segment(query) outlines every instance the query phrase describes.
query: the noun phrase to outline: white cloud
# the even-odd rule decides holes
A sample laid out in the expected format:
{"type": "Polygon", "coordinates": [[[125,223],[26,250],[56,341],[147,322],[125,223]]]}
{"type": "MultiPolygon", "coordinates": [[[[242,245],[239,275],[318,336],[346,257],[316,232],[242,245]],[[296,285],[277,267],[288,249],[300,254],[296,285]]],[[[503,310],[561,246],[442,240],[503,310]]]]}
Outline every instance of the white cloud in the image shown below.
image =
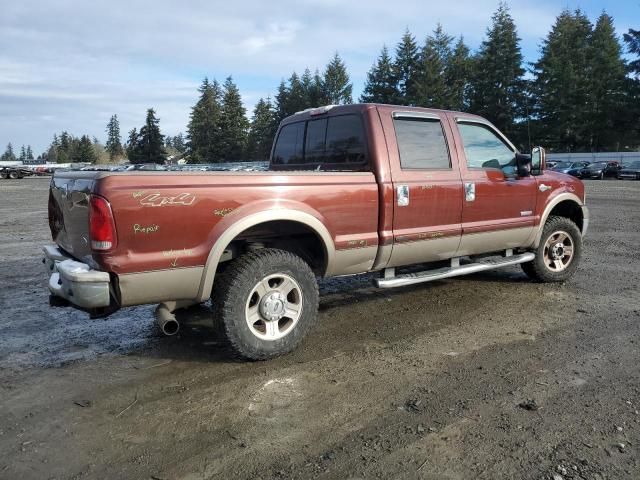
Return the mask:
{"type": "MultiPolygon", "coordinates": [[[[146,108],[153,106],[160,117],[163,131],[172,134],[185,129],[190,109],[197,96],[197,86],[205,75],[222,80],[231,73],[240,88],[247,107],[251,108],[260,96],[273,95],[280,79],[305,68],[322,68],[336,50],[345,58],[357,92],[383,43],[393,48],[407,26],[421,43],[439,21],[451,35],[463,35],[472,48],[478,47],[498,0],[458,0],[454,2],[410,0],[358,0],[282,0],[278,1],[242,0],[234,2],[199,0],[178,3],[169,0],[101,1],[62,0],[54,2],[23,0],[19,2],[4,1],[0,15],[0,132],[0,151],[7,142],[32,144],[37,152],[44,150],[54,132],[65,129],[75,134],[87,133],[102,138],[108,117],[115,112],[121,118],[121,132],[142,124],[146,108]]],[[[534,4],[525,0],[510,1],[526,54],[535,54],[538,44],[563,6],[552,0],[541,0],[534,4]]]]}

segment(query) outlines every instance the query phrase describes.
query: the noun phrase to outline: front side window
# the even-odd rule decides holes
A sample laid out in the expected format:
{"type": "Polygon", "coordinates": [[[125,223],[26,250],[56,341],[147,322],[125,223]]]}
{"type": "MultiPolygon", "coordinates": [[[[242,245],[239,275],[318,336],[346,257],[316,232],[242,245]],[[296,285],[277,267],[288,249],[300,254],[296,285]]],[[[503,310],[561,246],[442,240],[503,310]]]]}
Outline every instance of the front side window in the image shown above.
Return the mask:
{"type": "Polygon", "coordinates": [[[438,119],[414,118],[394,118],[394,124],[400,157],[401,167],[405,169],[449,169],[451,165],[448,151],[441,123],[438,119]]]}
{"type": "Polygon", "coordinates": [[[490,168],[505,169],[505,167],[515,167],[515,152],[509,147],[488,127],[480,124],[468,123],[459,123],[458,126],[462,139],[468,166],[470,168],[490,168]]]}

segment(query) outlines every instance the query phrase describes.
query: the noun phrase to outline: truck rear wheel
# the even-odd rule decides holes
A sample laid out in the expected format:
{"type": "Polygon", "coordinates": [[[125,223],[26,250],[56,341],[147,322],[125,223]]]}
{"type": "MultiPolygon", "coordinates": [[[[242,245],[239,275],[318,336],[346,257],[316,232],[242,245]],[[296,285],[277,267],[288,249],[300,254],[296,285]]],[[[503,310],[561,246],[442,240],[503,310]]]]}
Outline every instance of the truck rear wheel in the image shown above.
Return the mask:
{"type": "Polygon", "coordinates": [[[216,279],[212,296],[214,320],[219,326],[233,353],[240,357],[251,360],[264,360],[290,352],[297,346],[316,320],[319,294],[315,276],[308,264],[295,254],[277,249],[262,249],[243,255],[232,261],[222,274],[216,279]]]}
{"type": "Polygon", "coordinates": [[[570,278],[576,271],[582,255],[582,237],[579,229],[573,221],[565,217],[551,216],[544,226],[539,246],[535,252],[536,258],[532,261],[521,264],[523,270],[531,279],[541,282],[561,282],[570,278]]]}
{"type": "Polygon", "coordinates": [[[10,171],[8,176],[9,176],[10,179],[16,179],[20,178],[18,172],[14,171],[10,171]]]}

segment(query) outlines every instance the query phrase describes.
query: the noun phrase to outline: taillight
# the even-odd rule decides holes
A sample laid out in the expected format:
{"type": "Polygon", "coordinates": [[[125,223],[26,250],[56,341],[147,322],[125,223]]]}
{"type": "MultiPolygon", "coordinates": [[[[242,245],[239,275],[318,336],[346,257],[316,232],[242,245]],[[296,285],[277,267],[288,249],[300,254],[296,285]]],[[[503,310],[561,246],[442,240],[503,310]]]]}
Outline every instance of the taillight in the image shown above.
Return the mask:
{"type": "Polygon", "coordinates": [[[89,230],[91,242],[91,248],[96,251],[106,251],[115,247],[117,243],[117,238],[112,211],[110,205],[107,200],[99,196],[91,195],[90,199],[89,222],[89,230]]]}

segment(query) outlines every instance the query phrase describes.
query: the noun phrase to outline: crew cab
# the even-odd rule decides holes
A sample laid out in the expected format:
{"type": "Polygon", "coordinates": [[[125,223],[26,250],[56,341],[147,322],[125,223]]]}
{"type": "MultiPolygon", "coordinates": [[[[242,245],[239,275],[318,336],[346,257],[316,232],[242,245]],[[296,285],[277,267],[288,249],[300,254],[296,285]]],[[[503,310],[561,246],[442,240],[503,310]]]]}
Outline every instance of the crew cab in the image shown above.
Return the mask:
{"type": "Polygon", "coordinates": [[[281,121],[273,146],[268,172],[183,172],[161,171],[99,172],[60,172],[51,179],[48,220],[55,245],[43,247],[52,303],[75,306],[95,316],[105,316],[124,306],[158,303],[155,319],[167,335],[178,331],[174,310],[211,300],[213,321],[219,326],[233,352],[247,359],[267,359],[293,350],[316,320],[318,304],[317,278],[379,272],[374,284],[380,288],[404,286],[518,264],[535,281],[556,282],[567,280],[577,269],[589,220],[582,181],[571,176],[546,170],[544,149],[536,146],[530,155],[520,154],[511,142],[487,120],[467,113],[388,105],[363,104],[321,107],[300,112],[281,121]]]}

